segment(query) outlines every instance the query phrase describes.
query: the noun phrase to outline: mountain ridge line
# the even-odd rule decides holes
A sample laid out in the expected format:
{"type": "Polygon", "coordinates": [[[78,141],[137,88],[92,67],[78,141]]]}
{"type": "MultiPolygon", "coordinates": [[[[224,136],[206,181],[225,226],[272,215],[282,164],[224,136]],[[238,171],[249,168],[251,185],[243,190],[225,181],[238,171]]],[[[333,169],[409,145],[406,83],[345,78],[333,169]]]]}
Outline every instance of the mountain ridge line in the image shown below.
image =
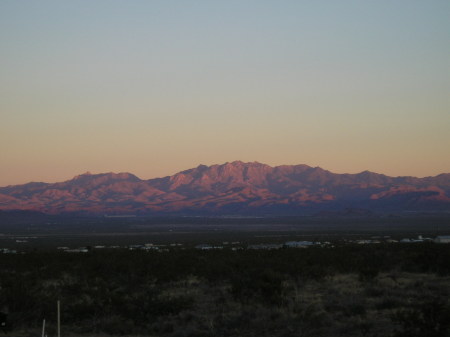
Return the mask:
{"type": "Polygon", "coordinates": [[[384,212],[417,210],[432,211],[450,211],[450,172],[423,178],[408,176],[393,177],[368,171],[353,174],[345,173],[333,173],[319,167],[312,167],[304,164],[272,166],[256,162],[246,163],[239,160],[210,166],[202,165],[168,176],[143,180],[131,173],[104,173],[94,174],[87,172],[65,181],[54,183],[33,182],[20,185],[12,185],[0,188],[0,210],[35,210],[54,214],[72,212],[103,213],[121,214],[125,213],[148,214],[265,214],[269,215],[292,214],[296,215],[347,208],[358,208],[384,212]]]}

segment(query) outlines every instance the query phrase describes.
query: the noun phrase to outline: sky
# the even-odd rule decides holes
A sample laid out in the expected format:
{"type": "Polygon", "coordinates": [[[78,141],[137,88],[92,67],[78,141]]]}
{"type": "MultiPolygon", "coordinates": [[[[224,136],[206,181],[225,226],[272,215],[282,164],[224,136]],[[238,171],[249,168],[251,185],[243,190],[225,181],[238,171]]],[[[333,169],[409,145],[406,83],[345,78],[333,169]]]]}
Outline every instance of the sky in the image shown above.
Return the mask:
{"type": "Polygon", "coordinates": [[[236,160],[262,162],[270,165],[299,164],[318,166],[336,173],[355,173],[367,170],[394,176],[429,176],[450,171],[450,0],[306,1],[294,0],[162,1],[126,0],[31,1],[1,0],[0,5],[0,186],[38,181],[53,182],[67,180],[83,172],[131,172],[143,179],[165,176],[203,164],[219,164],[236,160]]]}

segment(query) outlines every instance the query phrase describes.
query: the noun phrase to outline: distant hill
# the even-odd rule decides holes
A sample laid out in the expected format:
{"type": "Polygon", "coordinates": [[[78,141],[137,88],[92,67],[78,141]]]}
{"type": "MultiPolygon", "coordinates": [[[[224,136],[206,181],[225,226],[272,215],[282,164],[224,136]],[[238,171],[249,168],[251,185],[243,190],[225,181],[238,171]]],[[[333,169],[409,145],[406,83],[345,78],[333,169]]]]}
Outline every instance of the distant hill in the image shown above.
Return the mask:
{"type": "Polygon", "coordinates": [[[65,182],[55,183],[31,183],[0,188],[0,210],[28,210],[52,214],[75,213],[83,214],[190,215],[293,215],[346,213],[353,209],[352,214],[372,214],[372,212],[402,212],[409,211],[446,212],[450,211],[450,174],[443,174],[433,177],[420,178],[412,177],[392,177],[367,171],[356,174],[336,174],[318,167],[312,167],[305,165],[286,165],[273,167],[256,162],[250,163],[236,161],[219,165],[207,166],[203,165],[162,178],[142,180],[130,173],[83,174],[65,182]]]}

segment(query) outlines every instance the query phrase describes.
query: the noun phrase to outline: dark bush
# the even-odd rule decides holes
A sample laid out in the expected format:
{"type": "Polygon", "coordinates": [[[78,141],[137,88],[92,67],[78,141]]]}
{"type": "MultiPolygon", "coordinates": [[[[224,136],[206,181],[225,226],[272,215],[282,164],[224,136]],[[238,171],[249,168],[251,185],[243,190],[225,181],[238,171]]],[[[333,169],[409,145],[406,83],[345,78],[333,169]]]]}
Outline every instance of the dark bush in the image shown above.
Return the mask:
{"type": "Polygon", "coordinates": [[[393,321],[401,325],[401,329],[395,332],[395,337],[447,337],[450,333],[450,307],[446,299],[436,298],[433,299],[429,299],[421,303],[413,304],[411,308],[398,311],[392,317],[393,321]]]}

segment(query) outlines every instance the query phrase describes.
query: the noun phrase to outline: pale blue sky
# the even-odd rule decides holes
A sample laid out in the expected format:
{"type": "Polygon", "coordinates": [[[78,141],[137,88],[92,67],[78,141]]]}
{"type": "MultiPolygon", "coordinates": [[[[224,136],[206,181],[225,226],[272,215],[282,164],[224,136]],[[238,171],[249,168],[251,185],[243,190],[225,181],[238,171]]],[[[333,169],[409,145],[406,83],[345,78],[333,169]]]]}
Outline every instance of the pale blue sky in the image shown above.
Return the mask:
{"type": "Polygon", "coordinates": [[[168,175],[201,164],[212,164],[235,160],[258,161],[274,165],[303,163],[337,172],[358,172],[366,169],[391,175],[432,175],[450,170],[450,1],[213,1],[31,1],[1,0],[0,8],[0,186],[31,181],[60,181],[82,172],[129,171],[143,178],[168,175]]]}

